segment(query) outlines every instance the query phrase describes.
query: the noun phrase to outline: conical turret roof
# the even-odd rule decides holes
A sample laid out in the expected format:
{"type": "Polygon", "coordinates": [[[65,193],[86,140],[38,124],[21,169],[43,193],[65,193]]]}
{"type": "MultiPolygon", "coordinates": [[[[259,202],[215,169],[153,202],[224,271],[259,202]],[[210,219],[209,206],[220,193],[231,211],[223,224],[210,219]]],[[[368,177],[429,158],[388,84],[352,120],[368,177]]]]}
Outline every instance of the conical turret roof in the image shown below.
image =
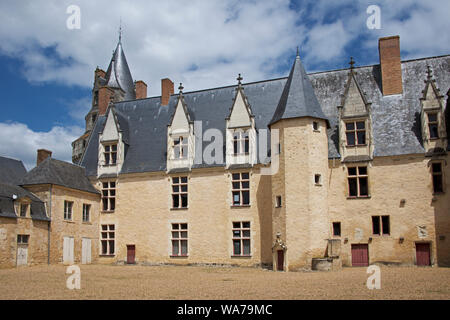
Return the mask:
{"type": "Polygon", "coordinates": [[[122,89],[125,93],[124,100],[131,100],[135,99],[134,83],[127,62],[121,43],[121,39],[120,39],[114,52],[106,73],[106,85],[113,88],[118,88],[122,89]]]}
{"type": "Polygon", "coordinates": [[[301,62],[298,52],[296,57],[277,107],[272,119],[269,124],[270,125],[280,120],[285,119],[303,117],[312,117],[326,120],[329,126],[328,118],[324,115],[308,76],[305,71],[301,62]]]}

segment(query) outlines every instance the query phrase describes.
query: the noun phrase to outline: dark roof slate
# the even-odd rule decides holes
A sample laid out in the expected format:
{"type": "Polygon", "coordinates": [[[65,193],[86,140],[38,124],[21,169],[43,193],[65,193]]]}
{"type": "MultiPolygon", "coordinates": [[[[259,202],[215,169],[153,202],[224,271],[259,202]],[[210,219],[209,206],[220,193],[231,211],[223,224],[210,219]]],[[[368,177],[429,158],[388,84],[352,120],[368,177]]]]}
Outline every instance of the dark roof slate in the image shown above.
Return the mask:
{"type": "Polygon", "coordinates": [[[0,156],[0,183],[12,184],[14,185],[18,184],[21,179],[27,172],[22,162],[22,161],[0,156]]]}
{"type": "Polygon", "coordinates": [[[18,199],[24,197],[28,197],[31,201],[31,216],[33,220],[51,221],[46,214],[45,207],[44,203],[40,199],[30,192],[25,189],[21,187],[8,184],[0,183],[0,216],[5,217],[16,218],[17,216],[14,210],[14,206],[13,195],[16,195],[18,199]]]}
{"type": "MultiPolygon", "coordinates": [[[[383,96],[381,92],[380,65],[374,65],[354,68],[356,79],[371,106],[374,149],[374,156],[386,156],[406,154],[425,153],[422,143],[420,123],[420,100],[421,92],[425,87],[427,65],[431,66],[437,86],[443,93],[450,89],[450,55],[402,62],[403,87],[404,91],[402,95],[383,96]]],[[[129,146],[126,153],[121,173],[166,171],[167,127],[175,110],[178,95],[171,95],[168,106],[161,106],[159,97],[120,102],[115,104],[115,109],[127,122],[129,146]]],[[[349,69],[313,73],[308,76],[324,116],[329,121],[330,127],[327,131],[328,137],[328,158],[340,158],[338,144],[338,107],[341,103],[348,77],[349,69]]],[[[182,93],[191,118],[202,122],[202,133],[213,128],[220,130],[225,137],[225,119],[229,114],[237,85],[212,89],[182,93]]],[[[280,78],[242,85],[254,115],[257,130],[266,129],[273,118],[288,78],[280,78]]],[[[81,163],[86,169],[87,176],[97,175],[98,135],[102,130],[106,117],[101,115],[97,121],[81,163]]],[[[193,168],[225,166],[223,164],[207,164],[196,158],[193,168]]],[[[203,141],[203,149],[211,142],[203,141]]],[[[222,149],[225,156],[225,141],[222,149]]]]}
{"type": "Polygon", "coordinates": [[[298,54],[292,67],[273,117],[269,124],[273,124],[279,120],[300,117],[312,117],[322,119],[328,120],[324,114],[315,93],[314,89],[311,84],[310,80],[303,67],[299,56],[298,54]]]}
{"type": "Polygon", "coordinates": [[[43,161],[24,176],[19,185],[27,186],[25,185],[46,184],[52,184],[92,193],[99,193],[92,185],[86,175],[83,167],[59,160],[53,159],[49,157],[43,161]]]}

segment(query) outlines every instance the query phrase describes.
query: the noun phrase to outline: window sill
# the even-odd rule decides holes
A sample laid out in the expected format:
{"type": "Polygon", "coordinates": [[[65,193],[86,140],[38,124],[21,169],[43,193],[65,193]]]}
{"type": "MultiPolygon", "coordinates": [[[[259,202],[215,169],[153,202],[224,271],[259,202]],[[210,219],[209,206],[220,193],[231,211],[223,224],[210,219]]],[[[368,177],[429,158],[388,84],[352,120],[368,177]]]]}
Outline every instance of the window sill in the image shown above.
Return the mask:
{"type": "Polygon", "coordinates": [[[282,206],[275,206],[275,208],[282,208],[282,206]]]}
{"type": "Polygon", "coordinates": [[[82,224],[88,225],[92,225],[92,222],[88,221],[82,221],[82,224]]]}
{"type": "Polygon", "coordinates": [[[231,205],[230,208],[247,208],[251,207],[251,205],[231,205]]]}
{"type": "Polygon", "coordinates": [[[319,130],[313,130],[313,132],[318,133],[322,132],[319,130]]]}
{"type": "Polygon", "coordinates": [[[346,148],[352,148],[363,147],[367,147],[367,144],[359,144],[357,145],[346,145],[346,148]]]}
{"type": "Polygon", "coordinates": [[[108,214],[114,213],[116,211],[112,210],[102,210],[101,213],[108,214]]]}
{"type": "Polygon", "coordinates": [[[321,187],[323,185],[320,183],[315,183],[315,186],[321,187]]]}
{"type": "Polygon", "coordinates": [[[190,256],[186,255],[170,255],[170,258],[187,258],[190,256]]]}
{"type": "Polygon", "coordinates": [[[180,211],[187,210],[190,208],[188,207],[182,207],[180,208],[170,208],[171,211],[180,211]]]}
{"type": "Polygon", "coordinates": [[[252,255],[231,255],[231,258],[252,258],[252,255]]]}
{"type": "Polygon", "coordinates": [[[72,220],[68,220],[64,219],[63,221],[67,223],[71,223],[73,224],[76,222],[72,220]]]}
{"type": "Polygon", "coordinates": [[[353,196],[349,196],[348,195],[347,200],[364,199],[369,199],[371,198],[370,194],[369,196],[357,196],[359,197],[353,196]]]}
{"type": "Polygon", "coordinates": [[[99,256],[101,257],[110,258],[115,256],[115,254],[100,254],[99,256]]]}
{"type": "Polygon", "coordinates": [[[102,167],[113,167],[117,166],[117,162],[116,164],[103,164],[102,167]]]}

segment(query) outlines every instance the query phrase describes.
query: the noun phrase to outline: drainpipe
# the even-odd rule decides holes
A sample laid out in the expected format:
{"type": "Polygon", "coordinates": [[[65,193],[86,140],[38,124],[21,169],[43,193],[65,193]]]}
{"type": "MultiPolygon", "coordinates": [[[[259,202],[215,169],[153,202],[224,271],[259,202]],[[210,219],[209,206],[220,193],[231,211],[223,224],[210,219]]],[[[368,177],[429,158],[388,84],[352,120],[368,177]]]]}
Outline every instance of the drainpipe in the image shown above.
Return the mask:
{"type": "Polygon", "coordinates": [[[50,220],[48,223],[48,265],[50,265],[50,255],[51,231],[50,232],[51,226],[51,219],[52,201],[52,186],[50,183],[49,201],[49,216],[50,220]]]}

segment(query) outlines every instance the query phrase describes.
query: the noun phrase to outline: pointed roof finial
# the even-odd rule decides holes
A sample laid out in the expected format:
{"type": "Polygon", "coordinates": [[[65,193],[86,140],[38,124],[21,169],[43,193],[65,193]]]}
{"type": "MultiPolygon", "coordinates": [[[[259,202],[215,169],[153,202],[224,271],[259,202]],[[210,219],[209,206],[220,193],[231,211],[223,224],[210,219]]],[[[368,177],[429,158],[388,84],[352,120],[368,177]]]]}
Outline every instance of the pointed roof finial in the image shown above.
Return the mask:
{"type": "Polygon", "coordinates": [[[121,19],[120,17],[119,33],[119,43],[121,43],[122,32],[121,19]]]}
{"type": "Polygon", "coordinates": [[[355,62],[352,56],[350,59],[349,65],[350,63],[350,68],[353,72],[355,62]]]}
{"type": "Polygon", "coordinates": [[[296,57],[299,57],[299,46],[297,46],[296,57]]]}
{"type": "Polygon", "coordinates": [[[432,71],[430,65],[427,65],[427,72],[426,70],[427,74],[427,80],[431,80],[432,78],[432,71]]]}
{"type": "Polygon", "coordinates": [[[240,73],[238,74],[238,78],[235,79],[238,80],[238,85],[241,86],[241,82],[243,79],[240,73]]]}
{"type": "Polygon", "coordinates": [[[181,82],[179,88],[178,86],[179,92],[181,94],[184,88],[182,85],[182,84],[181,82]]]}

